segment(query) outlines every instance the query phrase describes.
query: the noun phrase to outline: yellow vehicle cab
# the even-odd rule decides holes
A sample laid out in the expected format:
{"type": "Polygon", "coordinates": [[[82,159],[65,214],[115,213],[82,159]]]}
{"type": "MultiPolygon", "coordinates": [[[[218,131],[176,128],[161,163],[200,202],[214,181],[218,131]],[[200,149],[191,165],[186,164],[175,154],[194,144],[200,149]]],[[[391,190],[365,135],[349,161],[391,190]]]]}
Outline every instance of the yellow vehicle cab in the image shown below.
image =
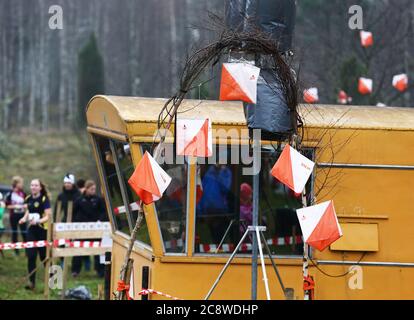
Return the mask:
{"type": "MultiPolygon", "coordinates": [[[[344,236],[322,252],[312,251],[309,272],[315,279],[314,299],[414,299],[414,252],[412,248],[414,216],[412,206],[414,183],[414,109],[365,106],[301,105],[299,109],[304,125],[302,136],[305,155],[316,162],[316,169],[306,188],[317,203],[327,200],[333,200],[344,236]]],[[[177,156],[172,163],[165,162],[162,167],[173,179],[161,200],[145,207],[145,220],[135,243],[131,257],[134,261],[134,299],[140,299],[138,293],[143,287],[156,290],[183,299],[203,299],[220,272],[249,222],[252,177],[243,173],[251,166],[248,155],[249,137],[242,103],[204,100],[185,100],[179,110],[178,117],[193,118],[208,118],[212,120],[215,162],[200,158],[197,163],[177,156]]],[[[93,147],[113,231],[111,290],[115,291],[131,231],[138,213],[135,203],[139,200],[127,182],[144,151],[151,149],[157,127],[158,115],[166,100],[151,98],[111,96],[94,96],[87,107],[88,130],[93,147]]],[[[285,287],[291,289],[293,299],[303,299],[302,257],[303,253],[302,237],[294,210],[302,205],[296,195],[287,190],[269,174],[279,155],[281,146],[269,141],[262,141],[260,185],[260,224],[266,226],[266,239],[274,256],[285,287]]],[[[250,299],[251,273],[251,247],[248,238],[212,294],[211,299],[250,299]]],[[[272,299],[285,299],[269,258],[265,259],[272,299]]],[[[266,298],[260,267],[258,273],[258,299],[266,298]]],[[[166,140],[166,150],[173,150],[173,132],[166,140]]],[[[159,295],[152,295],[149,299],[167,299],[159,295]]]]}

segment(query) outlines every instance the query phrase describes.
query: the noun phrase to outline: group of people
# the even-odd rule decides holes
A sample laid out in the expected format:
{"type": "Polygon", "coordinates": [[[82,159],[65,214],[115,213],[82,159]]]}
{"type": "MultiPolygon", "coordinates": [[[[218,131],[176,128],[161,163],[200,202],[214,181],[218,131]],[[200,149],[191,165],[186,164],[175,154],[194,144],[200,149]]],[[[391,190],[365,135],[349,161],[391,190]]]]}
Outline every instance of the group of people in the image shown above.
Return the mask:
{"type": "MultiPolygon", "coordinates": [[[[50,194],[47,189],[45,184],[39,179],[33,179],[30,184],[30,194],[26,195],[24,191],[24,179],[18,176],[12,177],[12,190],[4,197],[0,197],[0,226],[1,228],[3,218],[1,214],[8,209],[12,238],[12,242],[18,242],[18,238],[19,230],[24,242],[29,241],[39,241],[47,239],[48,222],[52,216],[51,201],[50,194]]],[[[96,183],[92,180],[85,181],[80,179],[76,182],[74,174],[66,174],[63,179],[63,189],[56,199],[55,206],[53,212],[55,222],[86,222],[108,221],[105,203],[97,193],[96,183]],[[70,201],[73,203],[72,217],[72,221],[68,221],[70,201]],[[61,208],[61,214],[57,215],[58,208],[61,208]],[[60,221],[55,220],[60,217],[60,221]]],[[[37,256],[39,256],[41,261],[45,262],[46,254],[46,247],[33,248],[26,248],[26,254],[28,262],[29,283],[25,288],[33,290],[35,287],[37,256]]],[[[71,269],[74,277],[78,276],[81,270],[84,261],[86,270],[90,268],[89,257],[73,257],[71,269]]],[[[99,277],[104,277],[104,267],[99,260],[99,256],[94,256],[94,267],[99,277]]],[[[19,250],[15,249],[15,254],[19,255],[19,250]]]]}

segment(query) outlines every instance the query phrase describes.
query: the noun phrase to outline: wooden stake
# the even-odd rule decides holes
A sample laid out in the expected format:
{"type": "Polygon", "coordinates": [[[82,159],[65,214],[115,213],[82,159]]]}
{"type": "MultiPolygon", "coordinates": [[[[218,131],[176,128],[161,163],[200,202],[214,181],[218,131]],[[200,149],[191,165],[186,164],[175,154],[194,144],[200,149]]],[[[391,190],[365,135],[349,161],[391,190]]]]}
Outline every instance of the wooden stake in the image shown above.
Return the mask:
{"type": "MultiPolygon", "coordinates": [[[[144,218],[143,205],[142,201],[140,201],[140,208],[141,208],[138,215],[136,223],[132,232],[128,247],[120,273],[120,281],[122,281],[125,283],[129,282],[129,276],[127,279],[127,273],[130,272],[129,267],[131,266],[130,257],[136,237],[137,233],[141,226],[143,218],[144,218]]],[[[125,291],[116,291],[115,296],[115,300],[125,300],[126,296],[125,291]]]]}
{"type": "MultiPolygon", "coordinates": [[[[67,286],[67,275],[68,271],[69,257],[64,257],[63,260],[63,265],[62,282],[62,286],[61,299],[64,300],[65,298],[65,293],[67,286]]],[[[73,203],[74,202],[70,201],[67,206],[67,218],[66,222],[68,223],[72,222],[73,210],[73,203]]]]}

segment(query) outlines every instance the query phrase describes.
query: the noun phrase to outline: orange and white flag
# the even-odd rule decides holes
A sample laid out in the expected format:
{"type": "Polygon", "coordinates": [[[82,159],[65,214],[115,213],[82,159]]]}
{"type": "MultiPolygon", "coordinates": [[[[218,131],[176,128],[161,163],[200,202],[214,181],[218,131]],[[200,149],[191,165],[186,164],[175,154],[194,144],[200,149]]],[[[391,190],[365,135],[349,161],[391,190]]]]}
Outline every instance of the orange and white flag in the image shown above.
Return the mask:
{"type": "Polygon", "coordinates": [[[318,90],[318,89],[314,87],[312,88],[311,88],[304,90],[303,97],[305,102],[308,103],[315,103],[319,101],[318,90]]]}
{"type": "Polygon", "coordinates": [[[349,102],[348,97],[348,96],[345,91],[341,90],[340,89],[338,96],[338,103],[343,104],[347,104],[349,102]]]}
{"type": "Polygon", "coordinates": [[[358,91],[363,95],[371,94],[372,93],[373,81],[372,79],[361,77],[360,79],[359,77],[358,87],[358,91]]]}
{"type": "Polygon", "coordinates": [[[220,100],[237,100],[255,104],[257,100],[257,83],[260,72],[260,68],[247,63],[223,63],[220,88],[220,100]]]}
{"type": "Polygon", "coordinates": [[[131,187],[146,205],[153,203],[155,201],[160,199],[172,180],[171,178],[161,167],[150,154],[146,151],[144,155],[136,167],[128,182],[131,187]]]}
{"type": "Polygon", "coordinates": [[[372,32],[365,31],[361,30],[360,33],[361,45],[364,47],[368,47],[373,45],[373,36],[372,32]]]}
{"type": "Polygon", "coordinates": [[[289,145],[286,145],[279,158],[272,169],[271,174],[277,179],[288,187],[296,193],[301,194],[309,178],[312,173],[315,163],[304,156],[297,151],[289,145]]]}
{"type": "Polygon", "coordinates": [[[297,209],[297,215],[301,228],[304,241],[312,247],[321,251],[334,242],[342,236],[342,231],[338,221],[334,207],[333,201],[327,201],[320,204],[308,207],[297,209]]]}
{"type": "Polygon", "coordinates": [[[395,75],[393,78],[392,84],[398,91],[403,92],[408,88],[408,76],[405,74],[398,74],[399,75],[395,75]]]}
{"type": "Polygon", "coordinates": [[[191,156],[196,157],[210,157],[212,154],[212,132],[211,121],[208,119],[177,119],[177,134],[176,149],[177,155],[191,156]]]}

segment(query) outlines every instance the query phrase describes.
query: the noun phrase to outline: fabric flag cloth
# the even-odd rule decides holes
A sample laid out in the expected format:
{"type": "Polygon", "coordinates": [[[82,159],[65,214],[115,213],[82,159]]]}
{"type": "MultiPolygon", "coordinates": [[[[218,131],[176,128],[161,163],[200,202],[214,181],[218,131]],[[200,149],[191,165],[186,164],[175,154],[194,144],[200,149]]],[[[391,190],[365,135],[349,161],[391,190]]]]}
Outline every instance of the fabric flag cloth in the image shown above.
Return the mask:
{"type": "Polygon", "coordinates": [[[257,98],[257,82],[260,72],[260,68],[257,67],[248,63],[223,63],[220,87],[220,100],[237,100],[249,103],[256,104],[257,98]]]}
{"type": "Polygon", "coordinates": [[[145,204],[148,205],[161,198],[165,190],[166,190],[172,179],[160,166],[150,154],[146,151],[144,155],[136,167],[128,182],[131,187],[145,204]]]}
{"type": "Polygon", "coordinates": [[[315,163],[304,156],[287,144],[281,154],[271,171],[271,174],[277,179],[288,187],[296,193],[301,194],[313,170],[315,163]]]}
{"type": "Polygon", "coordinates": [[[358,86],[358,90],[362,95],[366,95],[372,93],[373,82],[372,79],[362,77],[360,78],[359,79],[358,86]]]}
{"type": "Polygon", "coordinates": [[[361,46],[362,45],[364,47],[368,47],[373,45],[373,34],[371,32],[365,31],[360,31],[361,46]]]}
{"type": "Polygon", "coordinates": [[[177,119],[177,123],[176,127],[177,131],[177,136],[176,149],[177,155],[189,156],[198,157],[210,157],[212,154],[212,130],[211,121],[208,119],[177,119]]]}
{"type": "Polygon", "coordinates": [[[393,78],[392,84],[398,91],[403,92],[408,88],[408,76],[405,74],[398,74],[399,75],[395,75],[393,78]]]}
{"type": "Polygon", "coordinates": [[[308,103],[315,103],[319,101],[318,90],[318,89],[314,87],[304,90],[304,92],[303,97],[305,102],[308,103]]]}
{"type": "Polygon", "coordinates": [[[322,251],[342,236],[342,231],[338,221],[334,207],[333,201],[327,201],[320,204],[299,209],[296,210],[304,241],[312,247],[320,251],[322,251]]]}

